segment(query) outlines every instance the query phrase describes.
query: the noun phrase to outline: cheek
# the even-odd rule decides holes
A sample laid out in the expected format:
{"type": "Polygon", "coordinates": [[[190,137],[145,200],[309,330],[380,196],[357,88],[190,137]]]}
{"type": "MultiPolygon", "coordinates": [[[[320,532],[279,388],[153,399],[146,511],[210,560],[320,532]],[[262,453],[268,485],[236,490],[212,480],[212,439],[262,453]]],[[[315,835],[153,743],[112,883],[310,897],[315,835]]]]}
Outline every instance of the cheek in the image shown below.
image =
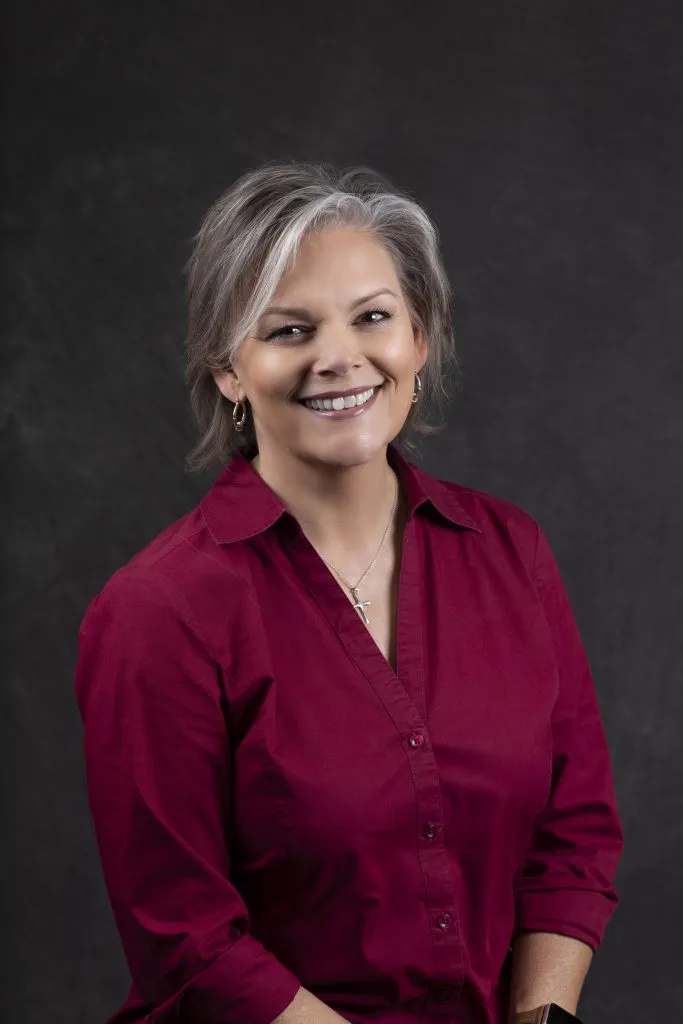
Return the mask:
{"type": "Polygon", "coordinates": [[[394,378],[399,386],[404,384],[406,380],[412,380],[416,358],[416,349],[411,328],[403,328],[388,340],[382,354],[388,374],[394,378]]]}
{"type": "Polygon", "coordinates": [[[300,377],[293,361],[280,351],[266,350],[256,365],[251,367],[250,378],[255,399],[263,402],[274,401],[281,401],[291,393],[300,377]]]}

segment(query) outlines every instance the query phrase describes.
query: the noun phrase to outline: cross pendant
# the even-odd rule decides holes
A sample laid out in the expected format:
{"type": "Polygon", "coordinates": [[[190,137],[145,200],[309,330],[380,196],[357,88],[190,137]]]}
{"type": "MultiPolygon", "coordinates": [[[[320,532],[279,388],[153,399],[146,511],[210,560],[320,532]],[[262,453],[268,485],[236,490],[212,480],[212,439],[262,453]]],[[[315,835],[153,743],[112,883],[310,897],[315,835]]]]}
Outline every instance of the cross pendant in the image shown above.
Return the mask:
{"type": "Polygon", "coordinates": [[[355,588],[351,588],[352,595],[356,603],[353,605],[354,609],[359,610],[366,625],[369,625],[369,619],[365,610],[365,606],[368,606],[372,602],[368,600],[362,602],[359,597],[358,590],[355,588]]]}

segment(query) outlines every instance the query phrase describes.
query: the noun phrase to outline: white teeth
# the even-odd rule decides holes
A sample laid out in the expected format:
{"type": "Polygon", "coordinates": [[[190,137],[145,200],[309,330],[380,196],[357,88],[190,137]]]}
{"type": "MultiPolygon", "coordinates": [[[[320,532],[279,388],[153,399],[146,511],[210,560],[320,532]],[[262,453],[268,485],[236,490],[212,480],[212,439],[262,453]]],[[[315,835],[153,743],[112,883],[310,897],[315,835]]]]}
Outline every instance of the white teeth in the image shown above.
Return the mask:
{"type": "Polygon", "coordinates": [[[373,388],[364,392],[354,395],[332,399],[317,399],[305,400],[303,404],[312,409],[323,410],[340,410],[361,405],[368,401],[373,395],[377,389],[373,388]]]}

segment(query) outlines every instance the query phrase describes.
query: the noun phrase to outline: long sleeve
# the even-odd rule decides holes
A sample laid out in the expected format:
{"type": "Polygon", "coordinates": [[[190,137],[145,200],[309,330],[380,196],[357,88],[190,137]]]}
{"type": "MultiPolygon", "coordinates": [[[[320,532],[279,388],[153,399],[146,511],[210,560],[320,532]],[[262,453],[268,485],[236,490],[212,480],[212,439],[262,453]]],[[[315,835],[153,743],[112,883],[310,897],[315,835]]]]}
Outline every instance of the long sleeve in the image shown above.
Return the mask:
{"type": "Polygon", "coordinates": [[[596,950],[617,901],[614,879],[623,839],[615,801],[609,755],[589,665],[562,579],[545,535],[539,528],[534,578],[556,655],[559,689],[552,722],[553,764],[550,798],[540,819],[517,882],[516,930],[549,931],[579,939],[596,950]]]}
{"type": "Polygon", "coordinates": [[[269,1024],[291,1001],[301,985],[297,978],[250,934],[248,910],[230,879],[231,858],[227,840],[231,785],[230,748],[220,671],[190,614],[183,594],[163,578],[128,569],[118,572],[88,608],[80,628],[75,692],[83,722],[88,795],[108,894],[135,986],[150,1008],[145,1019],[156,1024],[172,1020],[210,1024],[269,1024]]]}

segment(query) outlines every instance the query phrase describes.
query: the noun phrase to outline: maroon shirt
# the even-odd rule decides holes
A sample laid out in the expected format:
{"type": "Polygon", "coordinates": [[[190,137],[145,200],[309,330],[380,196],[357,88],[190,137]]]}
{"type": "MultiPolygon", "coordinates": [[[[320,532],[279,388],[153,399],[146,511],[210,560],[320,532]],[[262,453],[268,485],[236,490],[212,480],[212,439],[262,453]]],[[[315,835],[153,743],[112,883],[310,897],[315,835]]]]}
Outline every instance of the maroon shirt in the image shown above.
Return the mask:
{"type": "Polygon", "coordinates": [[[199,506],[166,529],[111,578],[87,609],[80,632],[75,691],[83,720],[88,791],[108,893],[134,983],[127,1002],[111,1021],[270,1024],[303,985],[353,1024],[409,1024],[440,1019],[461,1024],[500,1024],[504,1018],[508,948],[520,928],[561,933],[597,947],[616,902],[613,880],[622,842],[605,739],[587,660],[559,572],[543,532],[529,515],[508,501],[429,476],[389,446],[388,457],[407,495],[410,511],[403,542],[398,613],[398,674],[392,670],[338,583],[285,507],[242,455],[231,459],[199,506]]]}

